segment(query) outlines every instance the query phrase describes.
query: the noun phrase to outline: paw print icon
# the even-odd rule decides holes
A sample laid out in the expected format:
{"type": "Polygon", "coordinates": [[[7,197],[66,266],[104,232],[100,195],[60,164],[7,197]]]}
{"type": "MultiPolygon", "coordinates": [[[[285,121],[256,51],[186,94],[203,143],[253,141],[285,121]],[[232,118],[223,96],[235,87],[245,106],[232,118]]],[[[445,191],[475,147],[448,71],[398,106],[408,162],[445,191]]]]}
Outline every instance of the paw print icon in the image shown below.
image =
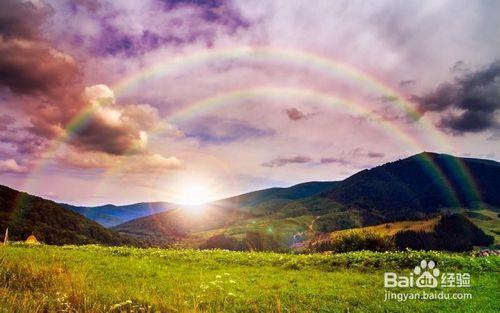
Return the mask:
{"type": "Polygon", "coordinates": [[[420,265],[416,266],[413,271],[415,275],[419,275],[415,282],[416,286],[420,288],[436,288],[438,284],[438,279],[440,272],[438,268],[435,268],[435,262],[431,261],[427,262],[426,260],[422,260],[420,265]]]}

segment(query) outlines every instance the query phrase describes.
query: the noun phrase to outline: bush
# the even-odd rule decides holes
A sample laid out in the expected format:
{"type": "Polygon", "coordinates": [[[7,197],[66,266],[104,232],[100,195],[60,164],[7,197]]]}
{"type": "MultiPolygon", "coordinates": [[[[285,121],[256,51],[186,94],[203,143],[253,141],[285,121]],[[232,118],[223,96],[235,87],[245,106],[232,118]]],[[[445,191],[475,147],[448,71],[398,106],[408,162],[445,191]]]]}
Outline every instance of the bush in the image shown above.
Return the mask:
{"type": "Polygon", "coordinates": [[[374,251],[388,251],[396,249],[394,243],[391,237],[386,235],[382,235],[375,232],[367,231],[351,231],[344,234],[340,234],[329,240],[322,241],[312,246],[312,250],[319,252],[330,251],[338,253],[345,252],[365,250],[374,251]]]}
{"type": "Polygon", "coordinates": [[[208,239],[205,243],[200,246],[201,249],[221,249],[237,251],[241,251],[245,250],[243,243],[232,237],[226,236],[223,234],[219,234],[221,235],[216,235],[208,239]]]}

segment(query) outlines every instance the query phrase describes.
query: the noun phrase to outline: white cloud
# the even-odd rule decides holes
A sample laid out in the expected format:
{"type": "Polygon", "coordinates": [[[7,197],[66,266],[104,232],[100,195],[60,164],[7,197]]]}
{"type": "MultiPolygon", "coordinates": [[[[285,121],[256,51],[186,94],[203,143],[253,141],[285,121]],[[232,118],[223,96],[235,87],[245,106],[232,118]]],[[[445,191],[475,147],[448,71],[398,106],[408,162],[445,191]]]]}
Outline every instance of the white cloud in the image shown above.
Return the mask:
{"type": "Polygon", "coordinates": [[[26,167],[19,164],[17,162],[15,159],[8,159],[6,160],[0,161],[0,172],[23,173],[28,171],[26,167]]]}
{"type": "Polygon", "coordinates": [[[147,174],[154,173],[159,174],[173,170],[179,170],[185,168],[185,162],[173,156],[167,157],[157,153],[152,153],[124,156],[112,155],[100,152],[86,152],[71,150],[60,153],[57,157],[62,163],[75,168],[92,170],[90,169],[110,170],[116,174],[124,173],[127,174],[147,174]]]}

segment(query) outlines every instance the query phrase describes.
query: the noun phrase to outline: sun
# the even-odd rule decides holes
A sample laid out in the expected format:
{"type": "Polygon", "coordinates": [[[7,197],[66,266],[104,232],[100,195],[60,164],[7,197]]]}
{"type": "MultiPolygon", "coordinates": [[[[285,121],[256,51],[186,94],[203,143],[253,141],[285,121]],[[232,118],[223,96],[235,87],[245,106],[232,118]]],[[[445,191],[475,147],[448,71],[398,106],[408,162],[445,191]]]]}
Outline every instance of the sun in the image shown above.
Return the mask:
{"type": "Polygon", "coordinates": [[[211,189],[207,185],[200,182],[187,182],[182,184],[180,187],[179,193],[176,198],[176,203],[184,205],[199,205],[207,203],[213,200],[213,195],[211,189]]]}

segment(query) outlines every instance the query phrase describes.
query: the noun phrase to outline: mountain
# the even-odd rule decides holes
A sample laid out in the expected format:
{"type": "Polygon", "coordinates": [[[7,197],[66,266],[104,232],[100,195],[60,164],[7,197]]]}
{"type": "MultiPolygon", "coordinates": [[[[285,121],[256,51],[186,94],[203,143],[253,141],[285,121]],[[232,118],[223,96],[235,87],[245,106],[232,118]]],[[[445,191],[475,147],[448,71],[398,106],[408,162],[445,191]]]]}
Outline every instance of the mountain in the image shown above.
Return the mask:
{"type": "Polygon", "coordinates": [[[80,214],[91,220],[95,221],[100,224],[106,227],[112,227],[126,222],[135,219],[172,209],[176,205],[165,202],[143,202],[134,204],[117,206],[115,205],[109,204],[101,206],[88,207],[84,206],[78,206],[62,203],[60,204],[64,207],[80,214]]]}
{"type": "Polygon", "coordinates": [[[466,158],[460,158],[449,155],[424,152],[405,159],[392,162],[370,169],[361,171],[339,183],[335,189],[326,192],[320,195],[349,207],[358,208],[363,216],[365,224],[372,224],[384,222],[390,220],[421,218],[430,213],[436,213],[444,209],[457,208],[471,208],[490,207],[497,210],[500,206],[500,163],[494,161],[466,158]],[[478,185],[473,189],[465,178],[461,168],[466,168],[469,175],[474,178],[474,184],[478,185]],[[476,188],[479,194],[474,194],[476,188]]]}
{"type": "Polygon", "coordinates": [[[295,185],[287,188],[271,188],[252,192],[213,202],[209,204],[189,207],[178,206],[178,208],[137,219],[118,225],[111,228],[122,233],[140,238],[151,243],[162,243],[185,239],[191,233],[226,227],[253,218],[266,214],[295,203],[297,199],[304,199],[334,188],[336,182],[312,182],[295,185]]]}
{"type": "MultiPolygon", "coordinates": [[[[111,227],[128,222],[128,221],[155,214],[168,211],[178,207],[176,204],[164,202],[142,202],[134,204],[117,206],[110,204],[99,206],[90,207],[82,206],[77,206],[61,203],[64,207],[80,214],[106,227],[111,227]]],[[[293,186],[289,188],[272,188],[256,191],[215,202],[213,205],[220,207],[232,207],[237,206],[251,209],[260,204],[266,203],[270,206],[276,199],[285,200],[292,200],[309,196],[320,193],[333,188],[335,182],[311,182],[293,186]]]]}
{"type": "Polygon", "coordinates": [[[120,233],[167,242],[179,241],[202,244],[212,237],[227,240],[226,235],[235,238],[243,238],[257,231],[264,240],[274,246],[292,245],[301,240],[315,236],[318,232],[325,233],[343,229],[373,225],[394,221],[415,220],[434,217],[448,211],[467,209],[486,208],[497,211],[500,206],[500,163],[493,161],[468,158],[460,158],[449,155],[424,152],[405,159],[399,160],[359,172],[340,182],[314,182],[304,183],[287,188],[272,188],[253,192],[217,201],[199,208],[197,212],[181,208],[129,221],[112,228],[120,233]],[[470,188],[468,181],[464,179],[463,168],[467,168],[467,174],[474,178],[476,188],[470,188]]]}
{"type": "Polygon", "coordinates": [[[89,220],[79,214],[75,213],[52,201],[20,192],[5,186],[0,185],[0,231],[3,241],[3,234],[6,228],[9,227],[9,239],[14,241],[25,240],[29,235],[34,234],[39,241],[49,244],[61,245],[64,244],[92,244],[97,243],[107,245],[138,245],[140,244],[136,239],[127,237],[105,228],[95,222],[89,220]]]}
{"type": "Polygon", "coordinates": [[[114,227],[112,229],[121,233],[138,238],[151,245],[162,245],[173,242],[184,240],[190,233],[204,231],[228,226],[251,217],[250,213],[234,209],[230,209],[213,205],[206,205],[202,207],[187,207],[179,208],[145,217],[139,218],[114,227]]]}

